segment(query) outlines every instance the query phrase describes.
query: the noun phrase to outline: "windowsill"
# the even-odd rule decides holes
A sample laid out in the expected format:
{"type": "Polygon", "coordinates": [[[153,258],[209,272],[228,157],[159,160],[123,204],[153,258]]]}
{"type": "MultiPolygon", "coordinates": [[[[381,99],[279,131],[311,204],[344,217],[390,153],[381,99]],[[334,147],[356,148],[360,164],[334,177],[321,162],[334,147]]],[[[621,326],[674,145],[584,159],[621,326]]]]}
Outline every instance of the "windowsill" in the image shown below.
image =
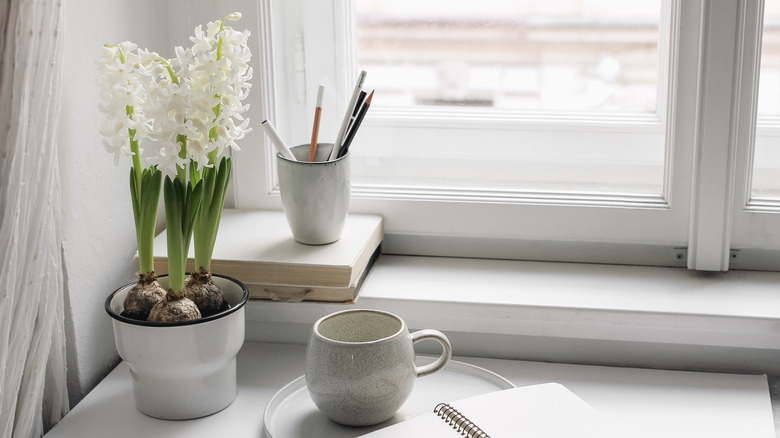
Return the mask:
{"type": "MultiPolygon", "coordinates": [[[[631,437],[675,437],[705,436],[715,438],[742,436],[766,438],[774,437],[771,403],[767,394],[767,379],[762,376],[754,376],[631,369],[622,369],[454,356],[454,359],[478,366],[503,376],[517,386],[554,382],[564,385],[616,424],[624,424],[631,437]]],[[[267,436],[264,432],[264,411],[273,396],[288,383],[304,374],[305,350],[303,346],[246,342],[237,357],[237,397],[229,407],[216,414],[188,421],[168,421],[151,418],[135,409],[131,375],[126,363],[122,363],[113,371],[56,426],[47,434],[47,438],[79,438],[104,437],[109,430],[113,438],[204,437],[224,436],[239,437],[267,436]]],[[[300,419],[296,425],[302,432],[318,427],[316,436],[324,438],[332,436],[355,436],[354,430],[330,434],[326,430],[334,430],[313,416],[300,419]]],[[[449,386],[440,396],[459,399],[458,391],[449,386]]],[[[300,432],[284,436],[315,436],[300,432]]]]}
{"type": "MultiPolygon", "coordinates": [[[[412,329],[435,328],[442,330],[451,338],[456,354],[561,362],[685,369],[697,369],[780,374],[780,273],[739,271],[706,274],[675,268],[399,256],[383,255],[367,279],[356,307],[385,309],[404,317],[412,329]]],[[[320,317],[348,306],[320,303],[284,303],[252,301],[247,308],[247,340],[306,344],[311,324],[320,317]]]]}

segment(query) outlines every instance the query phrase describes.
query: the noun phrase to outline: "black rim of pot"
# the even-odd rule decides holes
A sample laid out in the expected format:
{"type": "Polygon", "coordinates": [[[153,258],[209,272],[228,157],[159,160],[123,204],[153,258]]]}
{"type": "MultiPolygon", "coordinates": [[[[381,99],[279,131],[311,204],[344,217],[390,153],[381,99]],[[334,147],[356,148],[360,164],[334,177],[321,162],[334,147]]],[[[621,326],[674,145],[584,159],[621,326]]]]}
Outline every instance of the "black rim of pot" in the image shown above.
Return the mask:
{"type": "MultiPolygon", "coordinates": [[[[110,294],[106,300],[104,306],[106,311],[111,318],[124,323],[141,326],[154,327],[177,327],[200,324],[222,318],[237,311],[245,305],[249,298],[249,293],[246,285],[242,282],[231,277],[219,274],[210,274],[214,277],[222,278],[233,282],[239,285],[242,290],[242,297],[239,303],[226,310],[210,316],[194,320],[170,323],[153,322],[133,319],[115,313],[111,307],[111,302],[116,294],[121,290],[129,286],[136,285],[136,281],[128,283],[120,287],[110,294]]],[[[159,278],[167,277],[167,275],[161,275],[159,278]]]]}

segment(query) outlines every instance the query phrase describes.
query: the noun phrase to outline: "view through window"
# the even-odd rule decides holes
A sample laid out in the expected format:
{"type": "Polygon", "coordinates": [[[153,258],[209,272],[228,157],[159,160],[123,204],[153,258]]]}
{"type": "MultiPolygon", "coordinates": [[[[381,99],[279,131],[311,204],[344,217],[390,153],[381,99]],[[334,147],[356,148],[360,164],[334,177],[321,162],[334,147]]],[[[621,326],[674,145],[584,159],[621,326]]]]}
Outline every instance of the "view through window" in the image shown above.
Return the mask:
{"type": "Polygon", "coordinates": [[[448,0],[362,0],[356,3],[358,22],[358,53],[360,66],[370,71],[386,105],[406,106],[415,105],[469,106],[542,111],[594,111],[653,113],[657,110],[659,1],[632,2],[593,0],[565,1],[506,1],[494,0],[459,2],[448,0]]]}
{"type": "MultiPolygon", "coordinates": [[[[433,0],[363,0],[355,2],[357,21],[357,56],[359,67],[368,71],[371,87],[377,89],[372,109],[393,109],[396,115],[408,111],[418,111],[411,128],[402,132],[403,121],[378,127],[368,142],[385,149],[371,151],[367,145],[361,151],[390,161],[387,150],[405,150],[422,157],[439,156],[438,162],[421,164],[419,173],[429,177],[425,184],[488,186],[502,189],[577,190],[594,192],[661,195],[663,186],[665,139],[665,73],[659,41],[666,36],[661,34],[661,1],[628,2],[613,0],[524,1],[500,0],[469,1],[433,0]],[[439,132],[419,135],[428,115],[438,122],[457,115],[460,110],[470,114],[463,125],[444,126],[439,132]],[[473,151],[489,147],[494,161],[473,151]],[[409,145],[418,138],[427,138],[425,144],[409,145]],[[486,129],[472,120],[486,121],[486,129]],[[453,174],[459,175],[456,182],[449,181],[453,174]]],[[[355,179],[378,180],[382,168],[356,160],[355,179]]],[[[407,159],[404,171],[412,182],[420,184],[420,180],[407,159]]]]}

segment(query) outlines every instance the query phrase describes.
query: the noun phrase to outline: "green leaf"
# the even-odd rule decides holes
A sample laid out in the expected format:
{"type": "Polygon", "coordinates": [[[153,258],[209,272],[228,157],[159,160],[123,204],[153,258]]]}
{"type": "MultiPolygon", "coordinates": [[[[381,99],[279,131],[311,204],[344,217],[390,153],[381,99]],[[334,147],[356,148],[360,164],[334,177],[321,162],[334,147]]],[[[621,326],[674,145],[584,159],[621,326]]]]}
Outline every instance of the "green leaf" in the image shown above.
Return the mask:
{"type": "Polygon", "coordinates": [[[190,163],[189,170],[189,178],[191,183],[196,184],[201,178],[201,174],[198,170],[198,166],[194,163],[190,163]]]}
{"type": "Polygon", "coordinates": [[[163,188],[166,219],[167,235],[168,260],[169,280],[169,288],[175,296],[182,293],[186,268],[187,253],[185,249],[181,217],[185,204],[184,190],[181,183],[177,177],[172,181],[170,177],[166,177],[163,188]]]}
{"type": "Polygon", "coordinates": [[[196,219],[194,240],[195,244],[195,262],[198,269],[209,270],[222,213],[231,167],[231,158],[223,157],[220,161],[218,166],[204,169],[203,181],[205,185],[203,203],[196,219]]]}
{"type": "Polygon", "coordinates": [[[224,206],[225,197],[232,166],[231,158],[224,156],[220,163],[219,170],[219,176],[215,190],[217,195],[215,199],[216,205],[212,207],[212,211],[210,217],[211,228],[210,233],[211,233],[210,248],[211,246],[210,255],[213,250],[219,226],[221,221],[221,217],[224,206]]]}
{"type": "Polygon", "coordinates": [[[130,172],[130,187],[139,259],[139,265],[141,273],[147,273],[154,270],[153,242],[160,192],[161,173],[155,167],[148,169],[143,169],[140,179],[132,168],[130,172]]]}
{"type": "Polygon", "coordinates": [[[142,181],[140,209],[139,246],[139,258],[142,272],[150,272],[154,270],[154,234],[156,226],[162,176],[161,172],[154,167],[143,170],[142,181]]]}
{"type": "Polygon", "coordinates": [[[202,202],[202,193],[203,185],[201,180],[194,187],[188,182],[187,189],[186,207],[183,211],[182,220],[182,228],[187,240],[185,248],[188,253],[189,249],[189,246],[193,231],[195,219],[202,202]]]}

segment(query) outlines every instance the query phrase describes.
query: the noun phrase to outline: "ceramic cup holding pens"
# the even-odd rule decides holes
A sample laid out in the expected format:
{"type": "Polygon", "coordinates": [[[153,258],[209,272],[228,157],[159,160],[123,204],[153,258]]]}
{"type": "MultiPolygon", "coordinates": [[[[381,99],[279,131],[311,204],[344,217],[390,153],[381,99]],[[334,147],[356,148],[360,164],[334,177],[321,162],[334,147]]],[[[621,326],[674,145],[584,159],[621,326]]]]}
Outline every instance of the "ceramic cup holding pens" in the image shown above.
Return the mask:
{"type": "Polygon", "coordinates": [[[289,148],[297,161],[289,159],[277,153],[277,165],[281,199],[285,215],[295,240],[301,243],[311,245],[323,245],[337,241],[341,236],[347,216],[351,193],[349,152],[339,158],[327,160],[334,144],[319,143],[314,161],[308,161],[311,144],[303,144],[289,148]]]}

